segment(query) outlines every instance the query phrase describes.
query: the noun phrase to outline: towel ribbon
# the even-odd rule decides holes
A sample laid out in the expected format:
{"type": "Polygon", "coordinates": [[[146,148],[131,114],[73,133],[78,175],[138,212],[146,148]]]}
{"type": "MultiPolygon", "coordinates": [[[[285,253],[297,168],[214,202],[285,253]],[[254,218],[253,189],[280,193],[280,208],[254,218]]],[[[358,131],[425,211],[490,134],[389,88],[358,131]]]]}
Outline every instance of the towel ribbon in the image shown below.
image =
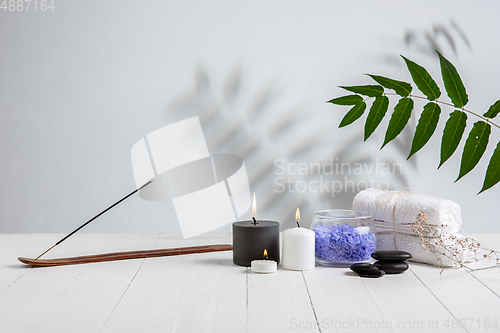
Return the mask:
{"type": "Polygon", "coordinates": [[[388,191],[386,188],[383,193],[377,197],[377,204],[380,206],[384,205],[390,202],[395,197],[395,202],[393,208],[393,236],[394,246],[396,250],[398,250],[397,246],[396,237],[396,230],[395,215],[396,207],[400,197],[403,195],[419,192],[419,185],[410,185],[405,187],[399,191],[388,191]],[[416,189],[415,191],[411,191],[412,187],[416,189]]]}

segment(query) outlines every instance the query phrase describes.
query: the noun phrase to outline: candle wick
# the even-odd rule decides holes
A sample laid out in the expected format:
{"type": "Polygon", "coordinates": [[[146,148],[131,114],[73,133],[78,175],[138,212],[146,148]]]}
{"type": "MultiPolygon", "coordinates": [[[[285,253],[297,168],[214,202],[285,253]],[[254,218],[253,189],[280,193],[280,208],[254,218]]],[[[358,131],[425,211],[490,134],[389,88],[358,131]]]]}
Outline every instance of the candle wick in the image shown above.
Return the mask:
{"type": "Polygon", "coordinates": [[[300,225],[298,221],[296,221],[297,226],[300,228],[300,225]]]}
{"type": "Polygon", "coordinates": [[[256,217],[252,217],[252,218],[254,222],[254,224],[257,224],[257,222],[255,218],[256,217]]]}

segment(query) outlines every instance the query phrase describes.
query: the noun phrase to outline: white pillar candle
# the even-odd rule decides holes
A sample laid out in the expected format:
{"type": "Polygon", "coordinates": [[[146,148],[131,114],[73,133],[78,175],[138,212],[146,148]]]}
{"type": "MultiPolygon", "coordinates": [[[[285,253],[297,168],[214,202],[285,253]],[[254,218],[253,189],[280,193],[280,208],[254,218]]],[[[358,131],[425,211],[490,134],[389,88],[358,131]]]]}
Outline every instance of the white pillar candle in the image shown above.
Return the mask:
{"type": "Polygon", "coordinates": [[[295,227],[295,228],[284,230],[283,235],[282,267],[289,270],[309,270],[315,268],[315,233],[311,230],[300,227],[295,227]]]}
{"type": "Polygon", "coordinates": [[[255,273],[272,273],[276,272],[277,268],[277,262],[273,260],[254,260],[252,261],[251,262],[251,271],[255,273]]]}

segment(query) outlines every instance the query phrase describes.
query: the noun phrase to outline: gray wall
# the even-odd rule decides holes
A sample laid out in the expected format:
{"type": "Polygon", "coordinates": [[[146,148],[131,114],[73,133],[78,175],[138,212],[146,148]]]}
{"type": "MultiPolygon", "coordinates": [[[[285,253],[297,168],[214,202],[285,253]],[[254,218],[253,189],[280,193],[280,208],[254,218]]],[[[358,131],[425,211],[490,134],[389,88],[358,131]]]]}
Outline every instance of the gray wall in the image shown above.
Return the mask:
{"type": "MultiPolygon", "coordinates": [[[[494,129],[487,152],[476,169],[457,183],[453,183],[458,173],[461,149],[438,171],[440,132],[451,109],[443,108],[440,126],[428,145],[408,162],[406,157],[422,103],[416,103],[416,113],[398,141],[379,151],[387,124],[386,119],[371,139],[362,144],[363,123],[355,124],[343,129],[336,128],[347,109],[324,102],[345,94],[337,85],[367,84],[372,82],[362,73],[372,73],[407,80],[411,78],[398,54],[404,55],[426,67],[442,87],[438,62],[432,50],[436,45],[458,68],[470,97],[469,109],[482,113],[499,98],[498,77],[500,72],[498,34],[500,23],[497,18],[500,6],[497,1],[466,2],[450,1],[213,1],[55,1],[55,11],[0,12],[0,232],[67,232],[135,187],[129,151],[137,140],[155,129],[191,116],[199,115],[211,153],[235,153],[245,159],[252,191],[257,193],[260,217],[280,220],[284,228],[293,226],[295,207],[301,206],[304,224],[309,225],[311,212],[318,209],[350,207],[355,191],[339,193],[277,193],[275,160],[281,159],[283,164],[336,162],[401,163],[403,174],[348,176],[357,183],[373,178],[379,183],[385,180],[392,190],[418,183],[421,193],[454,200],[462,206],[465,232],[500,232],[495,209],[500,191],[500,185],[478,196],[487,164],[500,135],[500,130],[494,129]]],[[[140,232],[163,231],[178,232],[179,228],[171,202],[148,202],[136,196],[107,214],[85,230],[95,232],[140,232]]],[[[318,179],[319,175],[284,175],[296,181],[310,182],[318,179]]],[[[324,176],[327,181],[344,181],[344,175],[324,176]]],[[[469,117],[469,129],[476,119],[469,117]]],[[[398,101],[391,98],[391,107],[398,101]]]]}

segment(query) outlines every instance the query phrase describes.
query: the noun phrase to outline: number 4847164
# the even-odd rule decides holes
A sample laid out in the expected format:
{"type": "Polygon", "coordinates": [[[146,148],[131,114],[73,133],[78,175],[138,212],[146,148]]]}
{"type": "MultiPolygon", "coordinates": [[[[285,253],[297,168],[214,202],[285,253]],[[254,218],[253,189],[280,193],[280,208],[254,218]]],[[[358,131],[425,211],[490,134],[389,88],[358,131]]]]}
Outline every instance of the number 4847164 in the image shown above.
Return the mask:
{"type": "Polygon", "coordinates": [[[18,12],[23,11],[55,11],[55,0],[3,0],[0,6],[0,10],[13,12],[16,11],[18,12]]]}

